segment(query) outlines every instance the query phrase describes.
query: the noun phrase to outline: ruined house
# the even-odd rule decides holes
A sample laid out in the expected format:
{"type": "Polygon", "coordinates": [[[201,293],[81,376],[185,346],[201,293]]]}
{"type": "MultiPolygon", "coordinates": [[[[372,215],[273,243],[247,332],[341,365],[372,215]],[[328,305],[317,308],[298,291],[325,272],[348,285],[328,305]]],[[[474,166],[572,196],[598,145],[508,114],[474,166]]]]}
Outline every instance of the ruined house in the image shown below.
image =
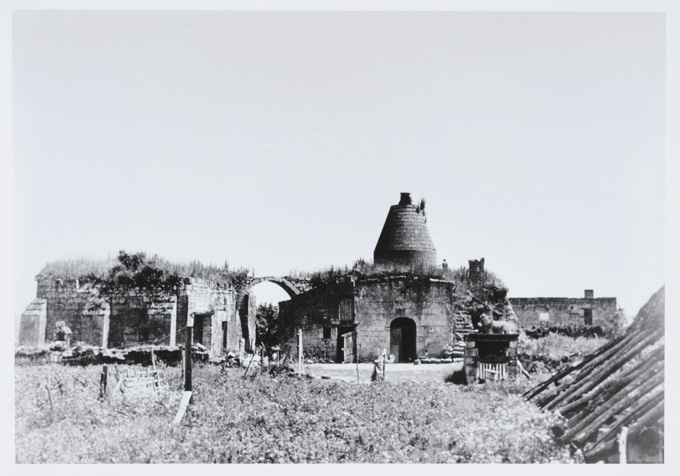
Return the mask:
{"type": "Polygon", "coordinates": [[[620,319],[622,314],[617,305],[617,299],[613,297],[602,297],[594,298],[594,290],[585,290],[583,298],[537,297],[533,298],[509,298],[514,310],[523,328],[553,326],[598,326],[606,326],[620,319]]]}
{"type": "Polygon", "coordinates": [[[184,342],[184,330],[189,316],[193,316],[193,342],[206,346],[212,356],[222,355],[226,351],[252,350],[255,346],[256,324],[256,297],[249,291],[262,281],[274,282],[292,295],[309,286],[302,279],[294,283],[285,278],[269,277],[246,277],[238,284],[194,277],[185,277],[173,281],[171,285],[161,282],[155,285],[142,285],[103,284],[87,279],[68,278],[50,272],[48,267],[36,277],[37,285],[36,297],[28,306],[20,318],[19,344],[23,346],[40,346],[52,341],[56,322],[63,320],[73,333],[72,341],[104,348],[120,348],[148,344],[175,346],[184,342]]]}

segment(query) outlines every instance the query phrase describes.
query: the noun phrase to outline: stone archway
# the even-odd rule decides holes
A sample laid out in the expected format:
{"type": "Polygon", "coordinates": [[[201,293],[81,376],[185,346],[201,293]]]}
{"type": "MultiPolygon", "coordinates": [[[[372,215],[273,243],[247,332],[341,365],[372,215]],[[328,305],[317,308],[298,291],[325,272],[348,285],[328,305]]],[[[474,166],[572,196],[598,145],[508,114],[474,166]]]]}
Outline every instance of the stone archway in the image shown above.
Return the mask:
{"type": "Polygon", "coordinates": [[[395,362],[412,362],[417,358],[416,337],[416,322],[409,318],[401,317],[393,320],[390,325],[390,353],[395,356],[395,362]]]}
{"type": "Polygon", "coordinates": [[[308,280],[297,280],[285,277],[278,277],[269,276],[265,277],[260,277],[250,278],[240,292],[238,292],[235,305],[237,314],[241,324],[241,333],[245,342],[245,350],[252,351],[255,345],[256,323],[255,324],[256,312],[256,304],[251,296],[250,290],[254,287],[264,282],[270,282],[277,285],[287,293],[291,297],[295,296],[308,289],[309,285],[308,280]]]}

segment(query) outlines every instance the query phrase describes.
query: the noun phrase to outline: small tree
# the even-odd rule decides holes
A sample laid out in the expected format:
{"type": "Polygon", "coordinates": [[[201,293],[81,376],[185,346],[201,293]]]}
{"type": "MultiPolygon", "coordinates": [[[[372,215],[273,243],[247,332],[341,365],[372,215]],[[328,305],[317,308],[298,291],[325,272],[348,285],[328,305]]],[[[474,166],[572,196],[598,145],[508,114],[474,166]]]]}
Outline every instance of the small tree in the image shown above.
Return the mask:
{"type": "Polygon", "coordinates": [[[256,316],[256,336],[257,342],[264,344],[268,348],[279,344],[283,338],[283,327],[279,319],[279,311],[278,307],[270,303],[258,305],[256,316]]]}

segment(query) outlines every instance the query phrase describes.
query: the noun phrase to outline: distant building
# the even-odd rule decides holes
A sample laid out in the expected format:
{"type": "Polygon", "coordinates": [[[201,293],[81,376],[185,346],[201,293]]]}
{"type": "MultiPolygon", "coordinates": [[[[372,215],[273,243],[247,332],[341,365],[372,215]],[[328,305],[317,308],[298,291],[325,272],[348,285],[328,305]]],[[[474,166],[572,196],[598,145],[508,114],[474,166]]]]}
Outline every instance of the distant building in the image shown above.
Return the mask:
{"type": "Polygon", "coordinates": [[[583,298],[540,297],[530,298],[508,298],[523,328],[550,326],[583,325],[605,325],[614,321],[620,316],[616,297],[609,297],[595,298],[593,290],[585,290],[583,298]]]}

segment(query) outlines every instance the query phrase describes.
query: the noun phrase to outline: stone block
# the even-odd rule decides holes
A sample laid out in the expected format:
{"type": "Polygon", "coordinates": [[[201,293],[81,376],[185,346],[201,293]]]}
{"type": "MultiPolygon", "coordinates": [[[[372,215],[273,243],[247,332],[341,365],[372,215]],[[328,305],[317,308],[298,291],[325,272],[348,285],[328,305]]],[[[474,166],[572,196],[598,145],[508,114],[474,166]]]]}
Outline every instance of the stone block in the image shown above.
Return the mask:
{"type": "Polygon", "coordinates": [[[475,348],[476,346],[476,342],[474,341],[467,341],[466,344],[466,348],[475,348]]]}

